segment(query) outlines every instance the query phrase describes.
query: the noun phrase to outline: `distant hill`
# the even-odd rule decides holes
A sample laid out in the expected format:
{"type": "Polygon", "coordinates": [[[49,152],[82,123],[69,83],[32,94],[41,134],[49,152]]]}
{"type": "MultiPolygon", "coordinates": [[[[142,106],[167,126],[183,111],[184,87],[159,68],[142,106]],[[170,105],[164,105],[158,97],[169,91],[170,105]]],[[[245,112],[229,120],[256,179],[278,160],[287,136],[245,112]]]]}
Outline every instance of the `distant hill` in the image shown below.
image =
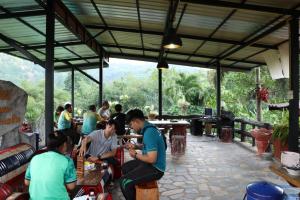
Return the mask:
{"type": "MultiPolygon", "coordinates": [[[[44,79],[44,69],[40,66],[26,60],[11,56],[6,54],[0,53],[0,79],[7,80],[11,81],[18,85],[20,84],[22,80],[27,80],[31,82],[36,83],[44,79]]],[[[103,71],[105,83],[110,83],[115,80],[128,76],[130,74],[142,79],[146,77],[150,76],[153,71],[156,70],[156,63],[137,61],[118,59],[114,59],[110,59],[110,64],[109,68],[105,68],[103,71]]],[[[55,86],[63,86],[65,78],[68,76],[68,72],[62,72],[58,73],[55,73],[55,86]]],[[[189,67],[175,66],[176,70],[189,73],[199,72],[199,68],[189,67]]],[[[98,80],[99,74],[97,69],[90,70],[85,71],[98,80]]],[[[171,67],[175,67],[172,64],[171,67]]]]}

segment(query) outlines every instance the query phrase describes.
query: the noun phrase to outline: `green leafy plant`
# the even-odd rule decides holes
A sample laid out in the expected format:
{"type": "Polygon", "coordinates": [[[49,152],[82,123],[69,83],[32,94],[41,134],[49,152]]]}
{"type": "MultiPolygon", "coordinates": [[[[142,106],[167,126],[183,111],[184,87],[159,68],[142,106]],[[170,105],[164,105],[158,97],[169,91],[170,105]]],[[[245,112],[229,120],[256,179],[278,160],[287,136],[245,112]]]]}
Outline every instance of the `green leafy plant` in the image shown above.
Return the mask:
{"type": "Polygon", "coordinates": [[[289,131],[289,115],[287,111],[283,111],[285,112],[282,112],[282,119],[274,125],[272,137],[273,140],[277,139],[281,141],[281,144],[284,145],[287,143],[289,131]]]}

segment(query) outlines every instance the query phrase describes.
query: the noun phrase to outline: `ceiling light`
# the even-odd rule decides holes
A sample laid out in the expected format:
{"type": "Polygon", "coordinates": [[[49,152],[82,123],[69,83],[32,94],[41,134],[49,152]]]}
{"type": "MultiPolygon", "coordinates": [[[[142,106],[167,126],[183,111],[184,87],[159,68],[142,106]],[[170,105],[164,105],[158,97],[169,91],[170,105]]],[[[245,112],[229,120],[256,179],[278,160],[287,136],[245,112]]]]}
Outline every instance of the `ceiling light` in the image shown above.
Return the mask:
{"type": "Polygon", "coordinates": [[[169,67],[167,61],[165,59],[161,59],[158,63],[157,65],[157,69],[168,69],[169,67]]]}
{"type": "Polygon", "coordinates": [[[163,41],[163,47],[166,49],[173,49],[178,48],[182,46],[182,42],[181,38],[177,35],[175,29],[173,28],[171,28],[166,36],[163,41]]]}

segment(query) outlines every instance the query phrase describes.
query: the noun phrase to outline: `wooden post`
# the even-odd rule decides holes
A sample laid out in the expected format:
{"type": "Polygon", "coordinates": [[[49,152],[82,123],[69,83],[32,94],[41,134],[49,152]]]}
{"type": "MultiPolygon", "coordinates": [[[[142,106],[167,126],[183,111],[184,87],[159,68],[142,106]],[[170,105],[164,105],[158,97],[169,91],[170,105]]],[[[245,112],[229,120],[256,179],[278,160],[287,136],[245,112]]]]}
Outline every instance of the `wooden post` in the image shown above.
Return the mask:
{"type": "Polygon", "coordinates": [[[258,95],[258,91],[259,92],[261,87],[260,82],[260,68],[258,68],[260,67],[256,68],[256,104],[257,112],[256,117],[257,115],[257,121],[261,122],[260,121],[262,120],[261,111],[261,100],[258,95]]]}

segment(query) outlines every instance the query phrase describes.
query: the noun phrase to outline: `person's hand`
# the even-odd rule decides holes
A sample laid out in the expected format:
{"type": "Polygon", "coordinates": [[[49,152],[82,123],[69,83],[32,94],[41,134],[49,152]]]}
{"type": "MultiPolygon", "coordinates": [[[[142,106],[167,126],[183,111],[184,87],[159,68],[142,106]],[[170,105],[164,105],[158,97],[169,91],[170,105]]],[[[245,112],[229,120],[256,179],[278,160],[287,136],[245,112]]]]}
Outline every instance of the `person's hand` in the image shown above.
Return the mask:
{"type": "Polygon", "coordinates": [[[132,158],[135,158],[136,157],[136,153],[137,153],[134,149],[130,148],[132,149],[129,149],[129,153],[132,158]]]}
{"type": "Polygon", "coordinates": [[[86,151],[86,150],[82,145],[79,152],[79,156],[81,156],[81,157],[85,155],[86,151]]]}
{"type": "Polygon", "coordinates": [[[134,149],[135,147],[135,145],[129,142],[125,144],[125,148],[131,150],[129,149],[134,149]]]}
{"type": "Polygon", "coordinates": [[[95,163],[96,162],[98,162],[98,158],[93,156],[90,156],[87,160],[87,161],[95,163]]]}

